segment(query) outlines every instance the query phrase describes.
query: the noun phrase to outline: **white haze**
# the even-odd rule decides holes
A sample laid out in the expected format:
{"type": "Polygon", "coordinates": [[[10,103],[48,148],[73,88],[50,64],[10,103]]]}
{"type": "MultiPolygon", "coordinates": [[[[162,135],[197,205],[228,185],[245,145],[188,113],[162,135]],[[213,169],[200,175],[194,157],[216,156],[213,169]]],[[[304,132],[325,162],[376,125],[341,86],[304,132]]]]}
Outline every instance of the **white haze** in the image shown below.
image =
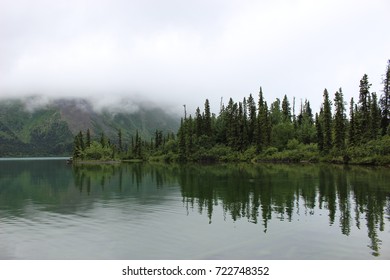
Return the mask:
{"type": "MultiPolygon", "coordinates": [[[[87,112],[91,110],[98,113],[107,112],[115,114],[118,113],[135,113],[141,108],[153,109],[154,108],[161,108],[161,104],[154,103],[146,100],[142,97],[130,96],[125,96],[115,95],[110,97],[106,96],[95,97],[89,96],[85,97],[67,96],[61,97],[57,96],[39,95],[28,95],[24,96],[7,97],[0,99],[0,102],[6,103],[13,102],[16,100],[20,101],[26,111],[31,112],[44,108],[57,105],[64,101],[68,104],[72,104],[82,110],[87,112]]],[[[167,107],[167,112],[175,115],[177,112],[170,106],[167,107]]]]}
{"type": "Polygon", "coordinates": [[[190,1],[174,0],[159,1],[109,0],[70,0],[64,1],[42,0],[0,0],[0,97],[5,98],[30,95],[42,95],[46,98],[73,97],[89,97],[98,109],[109,105],[119,110],[126,108],[138,109],[136,104],[152,102],[180,112],[186,103],[190,112],[198,106],[202,107],[206,98],[210,99],[213,111],[218,111],[220,98],[226,102],[230,96],[237,102],[251,93],[256,96],[261,85],[266,98],[270,102],[287,94],[291,102],[294,95],[298,101],[306,98],[310,100],[314,111],[318,111],[325,87],[332,94],[342,86],[346,101],[358,95],[359,80],[366,72],[372,84],[372,90],[381,93],[381,79],[390,55],[390,39],[388,35],[390,1],[386,0],[318,0],[245,0],[241,1],[207,0],[190,1]]]}

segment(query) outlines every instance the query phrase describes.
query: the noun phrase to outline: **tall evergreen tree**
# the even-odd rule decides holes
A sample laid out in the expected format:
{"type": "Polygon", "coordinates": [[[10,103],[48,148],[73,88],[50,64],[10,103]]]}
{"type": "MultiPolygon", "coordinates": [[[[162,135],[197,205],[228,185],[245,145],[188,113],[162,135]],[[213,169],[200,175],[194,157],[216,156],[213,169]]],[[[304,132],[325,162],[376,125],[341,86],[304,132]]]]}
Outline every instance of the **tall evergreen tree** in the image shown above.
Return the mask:
{"type": "Polygon", "coordinates": [[[306,118],[310,124],[313,124],[314,123],[312,110],[310,105],[310,101],[306,99],[305,100],[303,114],[304,118],[306,118]]]}
{"type": "Polygon", "coordinates": [[[382,135],[385,135],[389,129],[390,119],[390,60],[388,60],[388,62],[386,72],[382,81],[383,85],[383,93],[381,97],[380,102],[382,112],[381,127],[382,131],[382,135]]]}
{"type": "Polygon", "coordinates": [[[186,130],[185,135],[186,135],[185,139],[186,145],[186,155],[188,156],[192,154],[194,149],[193,129],[193,119],[191,113],[185,124],[186,130]]]}
{"type": "Polygon", "coordinates": [[[232,147],[233,148],[238,148],[238,135],[239,131],[238,116],[238,107],[237,103],[234,102],[232,98],[230,98],[228,104],[226,108],[226,138],[228,146],[232,147]]]}
{"type": "Polygon", "coordinates": [[[272,125],[276,125],[280,123],[282,120],[281,103],[279,98],[275,98],[277,99],[271,104],[270,109],[270,116],[272,125]]]}
{"type": "Polygon", "coordinates": [[[157,128],[155,132],[155,137],[154,144],[156,149],[160,148],[163,145],[164,141],[163,132],[161,130],[157,130],[157,128]]]}
{"type": "Polygon", "coordinates": [[[226,146],[227,140],[227,114],[225,106],[221,103],[219,117],[215,118],[214,125],[214,137],[213,137],[216,143],[221,144],[225,144],[226,146]]]}
{"type": "Polygon", "coordinates": [[[85,149],[84,137],[82,131],[80,131],[79,134],[79,145],[82,151],[86,150],[85,149]]]}
{"type": "Polygon", "coordinates": [[[357,126],[355,112],[356,112],[355,107],[354,100],[355,99],[351,98],[350,105],[350,116],[349,127],[348,140],[348,144],[353,146],[357,144],[356,132],[356,128],[357,126]]]}
{"type": "Polygon", "coordinates": [[[345,120],[346,120],[345,113],[345,108],[342,90],[341,87],[335,94],[334,102],[335,110],[333,127],[334,131],[334,140],[333,142],[335,147],[339,150],[343,150],[345,146],[345,129],[346,125],[345,120]]]}
{"type": "Polygon", "coordinates": [[[303,115],[303,106],[302,101],[301,99],[300,112],[297,117],[297,124],[299,127],[302,123],[303,115]]]}
{"type": "Polygon", "coordinates": [[[257,125],[255,128],[256,145],[257,149],[258,152],[262,150],[267,144],[267,140],[268,138],[267,134],[268,120],[268,110],[263,94],[261,86],[260,88],[258,106],[258,112],[257,125]]]}
{"type": "Polygon", "coordinates": [[[369,104],[370,92],[369,90],[371,86],[368,81],[368,77],[365,73],[363,77],[360,81],[359,99],[360,109],[364,112],[368,112],[369,110],[369,104]]]}
{"type": "Polygon", "coordinates": [[[100,143],[103,148],[107,146],[107,139],[103,131],[101,134],[100,143]]]}
{"type": "Polygon", "coordinates": [[[356,118],[356,135],[360,143],[364,143],[371,139],[371,134],[370,123],[371,125],[370,116],[371,98],[370,93],[370,89],[371,85],[368,81],[368,77],[365,73],[363,77],[360,81],[359,89],[359,96],[358,109],[355,116],[356,118]]]}
{"type": "Polygon", "coordinates": [[[204,117],[204,134],[208,136],[212,136],[212,132],[211,117],[210,106],[209,101],[207,98],[205,102],[204,117]]]}
{"type": "Polygon", "coordinates": [[[178,141],[179,159],[182,161],[186,160],[186,142],[185,127],[183,118],[181,118],[181,123],[178,132],[178,141]]]}
{"type": "Polygon", "coordinates": [[[291,122],[291,109],[290,104],[288,100],[287,95],[284,95],[283,102],[282,100],[282,105],[283,121],[286,122],[291,122]]]}
{"type": "Polygon", "coordinates": [[[200,111],[199,107],[197,107],[195,114],[195,133],[196,137],[199,137],[204,133],[203,128],[204,127],[203,122],[203,117],[200,111]]]}
{"type": "Polygon", "coordinates": [[[292,112],[292,122],[294,126],[295,129],[297,126],[297,120],[295,110],[295,106],[296,102],[295,101],[295,97],[293,97],[293,101],[292,112]]]}
{"type": "Polygon", "coordinates": [[[244,97],[242,105],[243,107],[242,125],[243,127],[243,139],[244,147],[247,148],[248,144],[249,146],[248,135],[248,108],[246,98],[244,97]]]}
{"type": "Polygon", "coordinates": [[[376,139],[380,134],[381,116],[381,112],[379,107],[376,93],[372,93],[371,95],[370,112],[370,126],[371,132],[370,139],[376,139]]]}
{"type": "Polygon", "coordinates": [[[122,132],[120,128],[118,131],[118,147],[120,152],[122,152],[123,148],[122,143],[122,132]]]}
{"type": "Polygon", "coordinates": [[[86,135],[86,147],[90,147],[91,143],[91,137],[90,130],[88,127],[86,135]]]}
{"type": "Polygon", "coordinates": [[[323,99],[324,97],[323,106],[323,123],[324,143],[324,150],[325,152],[329,152],[331,148],[332,144],[332,118],[331,107],[331,103],[327,89],[324,90],[323,99]]]}
{"type": "Polygon", "coordinates": [[[265,146],[269,146],[271,144],[271,140],[272,124],[269,109],[268,111],[268,107],[267,102],[264,103],[265,117],[265,130],[264,128],[265,134],[265,146]]]}
{"type": "Polygon", "coordinates": [[[138,129],[136,130],[135,141],[133,151],[133,156],[136,158],[141,159],[142,157],[142,145],[143,145],[141,137],[139,135],[138,129]]]}
{"type": "Polygon", "coordinates": [[[313,120],[312,110],[310,106],[310,102],[306,99],[303,105],[302,103],[300,113],[297,118],[296,136],[299,141],[305,144],[309,144],[313,142],[316,142],[315,137],[315,135],[316,131],[314,126],[313,125],[314,121],[313,120]]]}
{"type": "Polygon", "coordinates": [[[256,110],[257,110],[255,102],[253,96],[252,98],[252,94],[250,94],[248,100],[247,104],[248,104],[249,117],[248,124],[248,141],[250,144],[254,144],[255,142],[255,129],[257,121],[257,115],[256,110]]]}
{"type": "Polygon", "coordinates": [[[82,158],[83,154],[84,149],[85,150],[84,140],[83,138],[83,134],[81,130],[75,137],[74,140],[73,156],[75,159],[78,158],[82,158]]]}
{"type": "Polygon", "coordinates": [[[321,109],[320,116],[316,113],[315,118],[315,123],[317,138],[317,143],[319,151],[321,151],[321,153],[324,149],[324,135],[322,125],[322,120],[320,120],[320,117],[321,116],[323,116],[323,112],[322,109],[321,109]]]}
{"type": "Polygon", "coordinates": [[[239,101],[238,108],[237,120],[238,122],[238,144],[237,148],[241,151],[243,151],[245,147],[245,138],[244,119],[244,115],[243,104],[240,102],[239,101]]]}

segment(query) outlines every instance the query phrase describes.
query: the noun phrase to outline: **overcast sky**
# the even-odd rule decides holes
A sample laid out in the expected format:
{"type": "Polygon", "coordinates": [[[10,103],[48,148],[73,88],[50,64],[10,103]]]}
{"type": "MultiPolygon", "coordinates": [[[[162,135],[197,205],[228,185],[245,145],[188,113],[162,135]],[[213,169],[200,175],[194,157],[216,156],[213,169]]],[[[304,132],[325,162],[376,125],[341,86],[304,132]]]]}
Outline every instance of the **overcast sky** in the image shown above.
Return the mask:
{"type": "Polygon", "coordinates": [[[318,111],[324,88],[328,89],[332,98],[335,91],[341,86],[347,101],[353,96],[358,98],[359,80],[367,72],[373,91],[381,93],[382,86],[381,82],[390,54],[390,1],[386,0],[315,0],[242,0],[238,1],[188,0],[138,0],[0,0],[0,97],[10,97],[22,95],[41,94],[48,96],[96,96],[100,100],[108,100],[126,96],[137,98],[141,96],[181,109],[186,103],[191,111],[197,106],[203,107],[205,98],[210,98],[212,110],[218,113],[220,97],[227,103],[229,96],[238,102],[251,93],[257,96],[261,85],[266,99],[270,103],[286,94],[290,100],[295,96],[298,104],[304,98],[310,99],[314,111],[318,111]]]}

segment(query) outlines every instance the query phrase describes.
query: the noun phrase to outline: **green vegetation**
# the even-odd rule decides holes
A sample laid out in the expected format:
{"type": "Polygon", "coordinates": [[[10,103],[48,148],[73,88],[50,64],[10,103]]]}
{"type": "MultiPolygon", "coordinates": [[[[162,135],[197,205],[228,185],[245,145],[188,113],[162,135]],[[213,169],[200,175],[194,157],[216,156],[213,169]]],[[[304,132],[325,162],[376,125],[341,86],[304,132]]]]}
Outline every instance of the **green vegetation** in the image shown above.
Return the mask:
{"type": "Polygon", "coordinates": [[[226,105],[221,103],[219,115],[211,114],[209,100],[205,101],[203,112],[197,107],[194,117],[185,111],[177,135],[170,133],[164,136],[161,130],[156,130],[154,137],[148,141],[142,140],[137,130],[129,145],[124,144],[121,130],[118,130],[118,139],[108,140],[103,134],[101,142],[85,146],[81,131],[75,140],[74,158],[88,160],[111,160],[132,159],[156,161],[178,161],[215,162],[246,161],[287,162],[320,162],[385,165],[390,164],[390,131],[389,127],[390,109],[390,59],[383,81],[384,89],[379,101],[376,93],[370,91],[371,85],[366,74],[360,80],[359,98],[357,104],[351,98],[349,119],[346,115],[346,105],[341,87],[334,95],[333,104],[327,89],[324,90],[322,105],[319,112],[314,115],[308,99],[301,103],[298,115],[295,114],[295,98],[292,108],[286,94],[281,102],[278,98],[269,106],[265,100],[262,88],[260,88],[257,103],[251,94],[241,102],[235,102],[231,97],[226,105]]]}
{"type": "Polygon", "coordinates": [[[35,155],[45,156],[48,155],[65,155],[73,148],[71,143],[73,136],[67,124],[62,120],[59,112],[50,108],[41,108],[33,111],[29,111],[25,108],[25,104],[21,101],[15,101],[2,102],[0,105],[0,156],[12,156],[35,155]]]}
{"type": "Polygon", "coordinates": [[[14,99],[0,100],[0,157],[43,156],[68,156],[72,154],[74,143],[74,136],[78,134],[80,130],[85,130],[85,145],[89,147],[93,139],[100,142],[98,138],[103,133],[109,138],[116,138],[119,129],[123,143],[116,143],[119,150],[128,149],[126,140],[138,131],[140,137],[147,139],[153,136],[154,132],[157,127],[165,131],[177,131],[179,120],[160,109],[142,107],[141,104],[136,112],[126,112],[121,111],[114,113],[108,109],[101,112],[96,112],[88,101],[81,99],[54,100],[44,105],[40,104],[34,105],[40,97],[27,97],[22,99],[14,99]]]}

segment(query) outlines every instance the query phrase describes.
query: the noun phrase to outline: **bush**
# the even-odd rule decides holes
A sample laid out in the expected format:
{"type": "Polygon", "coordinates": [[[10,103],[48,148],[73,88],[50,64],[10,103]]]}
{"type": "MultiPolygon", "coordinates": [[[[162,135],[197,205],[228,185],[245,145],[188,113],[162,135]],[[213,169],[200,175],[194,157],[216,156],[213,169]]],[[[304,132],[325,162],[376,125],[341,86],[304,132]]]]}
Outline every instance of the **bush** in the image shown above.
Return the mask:
{"type": "Polygon", "coordinates": [[[288,140],[287,147],[288,150],[293,150],[297,149],[300,144],[300,142],[296,139],[290,139],[292,140],[288,140]]]}
{"type": "Polygon", "coordinates": [[[90,146],[85,149],[82,154],[83,155],[82,157],[88,160],[108,160],[113,159],[113,153],[114,155],[112,148],[108,147],[103,147],[99,142],[93,141],[90,146]]]}
{"type": "Polygon", "coordinates": [[[347,155],[351,160],[350,162],[354,164],[379,165],[385,165],[390,163],[390,136],[385,135],[379,139],[371,141],[363,145],[351,147],[347,149],[347,155]]]}
{"type": "Polygon", "coordinates": [[[270,147],[268,148],[262,153],[266,156],[271,156],[277,153],[278,151],[278,149],[274,147],[270,147]]]}
{"type": "Polygon", "coordinates": [[[257,151],[255,146],[251,146],[248,148],[242,153],[241,154],[239,159],[241,160],[239,161],[250,161],[256,158],[257,151]]]}
{"type": "Polygon", "coordinates": [[[319,162],[319,156],[318,149],[316,144],[305,144],[300,143],[297,139],[288,140],[287,149],[283,151],[278,151],[278,149],[274,147],[267,148],[264,152],[255,159],[261,161],[282,162],[298,162],[302,161],[315,162],[319,162]]]}

